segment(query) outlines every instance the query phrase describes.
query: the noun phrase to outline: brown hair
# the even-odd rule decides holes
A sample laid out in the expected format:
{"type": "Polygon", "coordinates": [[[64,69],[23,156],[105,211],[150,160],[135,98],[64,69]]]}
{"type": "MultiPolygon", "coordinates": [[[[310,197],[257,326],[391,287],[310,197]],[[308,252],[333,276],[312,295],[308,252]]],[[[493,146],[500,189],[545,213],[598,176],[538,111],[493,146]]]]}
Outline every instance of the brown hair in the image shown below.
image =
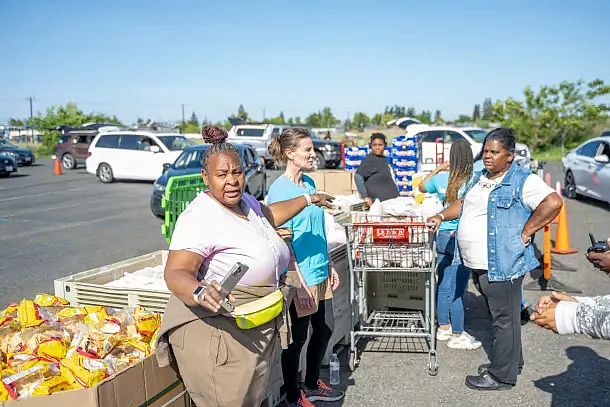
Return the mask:
{"type": "Polygon", "coordinates": [[[458,140],[452,143],[450,151],[450,160],[448,185],[446,191],[444,203],[446,204],[450,204],[458,198],[459,189],[466,184],[472,176],[473,170],[473,154],[469,143],[464,140],[458,140]]]}
{"type": "Polygon", "coordinates": [[[235,153],[239,159],[240,155],[239,150],[234,146],[226,141],[228,135],[226,131],[215,126],[206,125],[202,130],[202,137],[205,142],[212,145],[206,149],[203,155],[203,167],[207,172],[207,166],[209,158],[212,156],[222,152],[235,153]]]}
{"type": "Polygon", "coordinates": [[[307,129],[303,128],[286,128],[280,135],[273,138],[268,147],[268,150],[275,163],[281,165],[285,165],[287,161],[287,157],[285,153],[287,149],[294,149],[300,141],[307,138],[311,138],[311,135],[307,129]]]}

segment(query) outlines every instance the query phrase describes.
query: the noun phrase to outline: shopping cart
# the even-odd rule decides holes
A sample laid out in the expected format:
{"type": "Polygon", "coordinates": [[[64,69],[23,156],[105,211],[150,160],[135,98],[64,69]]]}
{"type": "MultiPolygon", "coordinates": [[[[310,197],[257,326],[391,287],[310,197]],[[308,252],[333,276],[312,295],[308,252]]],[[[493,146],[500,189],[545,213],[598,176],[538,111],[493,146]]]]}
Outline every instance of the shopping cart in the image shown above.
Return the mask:
{"type": "Polygon", "coordinates": [[[366,214],[358,214],[353,222],[346,225],[350,288],[350,301],[352,305],[349,368],[354,371],[359,362],[357,346],[359,339],[367,337],[406,338],[423,338],[427,342],[429,355],[428,372],[434,377],[438,372],[435,331],[435,285],[436,251],[434,233],[429,230],[422,216],[377,216],[366,214]],[[418,310],[369,310],[367,302],[367,273],[382,273],[386,276],[393,275],[394,281],[400,280],[400,275],[419,273],[424,273],[422,281],[425,285],[423,304],[418,304],[418,310]]]}

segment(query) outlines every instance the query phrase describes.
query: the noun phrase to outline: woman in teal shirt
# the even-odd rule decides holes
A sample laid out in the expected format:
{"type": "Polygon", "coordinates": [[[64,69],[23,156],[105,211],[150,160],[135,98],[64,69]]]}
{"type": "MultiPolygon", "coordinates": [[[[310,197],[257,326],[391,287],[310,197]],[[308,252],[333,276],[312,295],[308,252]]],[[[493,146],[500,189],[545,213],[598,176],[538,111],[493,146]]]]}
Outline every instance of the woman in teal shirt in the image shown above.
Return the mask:
{"type": "MultiPolygon", "coordinates": [[[[437,268],[439,281],[437,300],[438,328],[436,336],[439,341],[448,340],[447,346],[451,348],[470,350],[479,348],[482,344],[464,330],[464,309],[463,298],[471,271],[462,264],[454,264],[453,260],[456,247],[456,232],[458,223],[458,219],[442,222],[439,228],[436,241],[437,257],[437,268]]],[[[420,192],[437,193],[445,208],[464,194],[465,188],[473,173],[473,157],[471,148],[467,142],[462,140],[452,143],[449,162],[443,163],[429,174],[419,186],[420,192]]]]}
{"type": "MultiPolygon", "coordinates": [[[[291,246],[305,282],[297,291],[297,298],[290,306],[292,342],[282,353],[281,360],[287,406],[311,407],[315,401],[335,402],[343,398],[344,392],[329,387],[319,377],[322,361],[334,329],[334,318],[332,300],[332,293],[339,284],[338,276],[329,260],[323,209],[314,205],[310,205],[282,227],[291,228],[293,235],[291,246]],[[305,383],[302,390],[299,385],[298,376],[300,354],[308,335],[310,323],[312,327],[312,333],[307,350],[305,383]]],[[[269,204],[315,193],[316,189],[315,182],[302,171],[312,169],[315,152],[310,134],[306,129],[296,128],[287,128],[269,144],[269,150],[276,164],[286,166],[285,171],[270,187],[267,198],[269,204]]]]}

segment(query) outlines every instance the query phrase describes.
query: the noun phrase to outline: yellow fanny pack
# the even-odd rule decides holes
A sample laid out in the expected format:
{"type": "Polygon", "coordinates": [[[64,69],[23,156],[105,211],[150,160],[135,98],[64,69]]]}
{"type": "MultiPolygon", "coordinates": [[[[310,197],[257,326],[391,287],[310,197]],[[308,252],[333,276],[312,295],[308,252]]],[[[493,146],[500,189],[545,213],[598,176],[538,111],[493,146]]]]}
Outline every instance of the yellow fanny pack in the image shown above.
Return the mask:
{"type": "Polygon", "coordinates": [[[262,325],[274,319],[282,312],[283,307],[284,296],[280,289],[275,291],[261,298],[235,307],[234,312],[236,323],[238,327],[245,330],[254,328],[262,325]]]}

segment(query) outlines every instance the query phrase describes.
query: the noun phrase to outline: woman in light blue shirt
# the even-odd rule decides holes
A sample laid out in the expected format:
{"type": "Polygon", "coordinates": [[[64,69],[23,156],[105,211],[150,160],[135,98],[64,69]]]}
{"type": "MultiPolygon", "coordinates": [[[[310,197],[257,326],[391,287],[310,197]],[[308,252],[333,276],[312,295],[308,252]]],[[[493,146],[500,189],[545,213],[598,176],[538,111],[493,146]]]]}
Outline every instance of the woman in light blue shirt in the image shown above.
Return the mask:
{"type": "MultiPolygon", "coordinates": [[[[443,221],[439,228],[436,242],[439,285],[437,299],[438,328],[436,336],[439,341],[448,340],[447,346],[454,349],[472,350],[479,348],[482,344],[464,330],[464,309],[463,298],[471,271],[462,264],[454,264],[454,255],[456,247],[456,234],[458,219],[448,221],[443,221]]],[[[464,194],[465,188],[473,173],[473,159],[471,147],[466,141],[461,140],[452,143],[449,162],[443,163],[429,174],[419,186],[421,192],[437,193],[445,208],[464,194]]]]}
{"type": "MultiPolygon", "coordinates": [[[[332,300],[332,293],[339,285],[339,278],[332,264],[329,260],[323,209],[314,205],[310,205],[283,226],[292,230],[293,235],[291,246],[301,273],[305,280],[297,291],[297,297],[290,306],[292,342],[282,353],[281,363],[288,406],[308,406],[315,401],[334,402],[343,398],[344,392],[329,387],[319,377],[322,361],[334,329],[334,318],[332,300]],[[304,387],[299,387],[298,376],[300,354],[308,335],[310,323],[312,328],[312,333],[307,350],[307,363],[304,387]]],[[[288,128],[279,136],[274,138],[269,146],[269,150],[276,164],[285,165],[285,171],[270,187],[267,198],[269,204],[315,193],[316,189],[315,182],[302,171],[312,169],[315,153],[310,133],[304,128],[288,128]]]]}

